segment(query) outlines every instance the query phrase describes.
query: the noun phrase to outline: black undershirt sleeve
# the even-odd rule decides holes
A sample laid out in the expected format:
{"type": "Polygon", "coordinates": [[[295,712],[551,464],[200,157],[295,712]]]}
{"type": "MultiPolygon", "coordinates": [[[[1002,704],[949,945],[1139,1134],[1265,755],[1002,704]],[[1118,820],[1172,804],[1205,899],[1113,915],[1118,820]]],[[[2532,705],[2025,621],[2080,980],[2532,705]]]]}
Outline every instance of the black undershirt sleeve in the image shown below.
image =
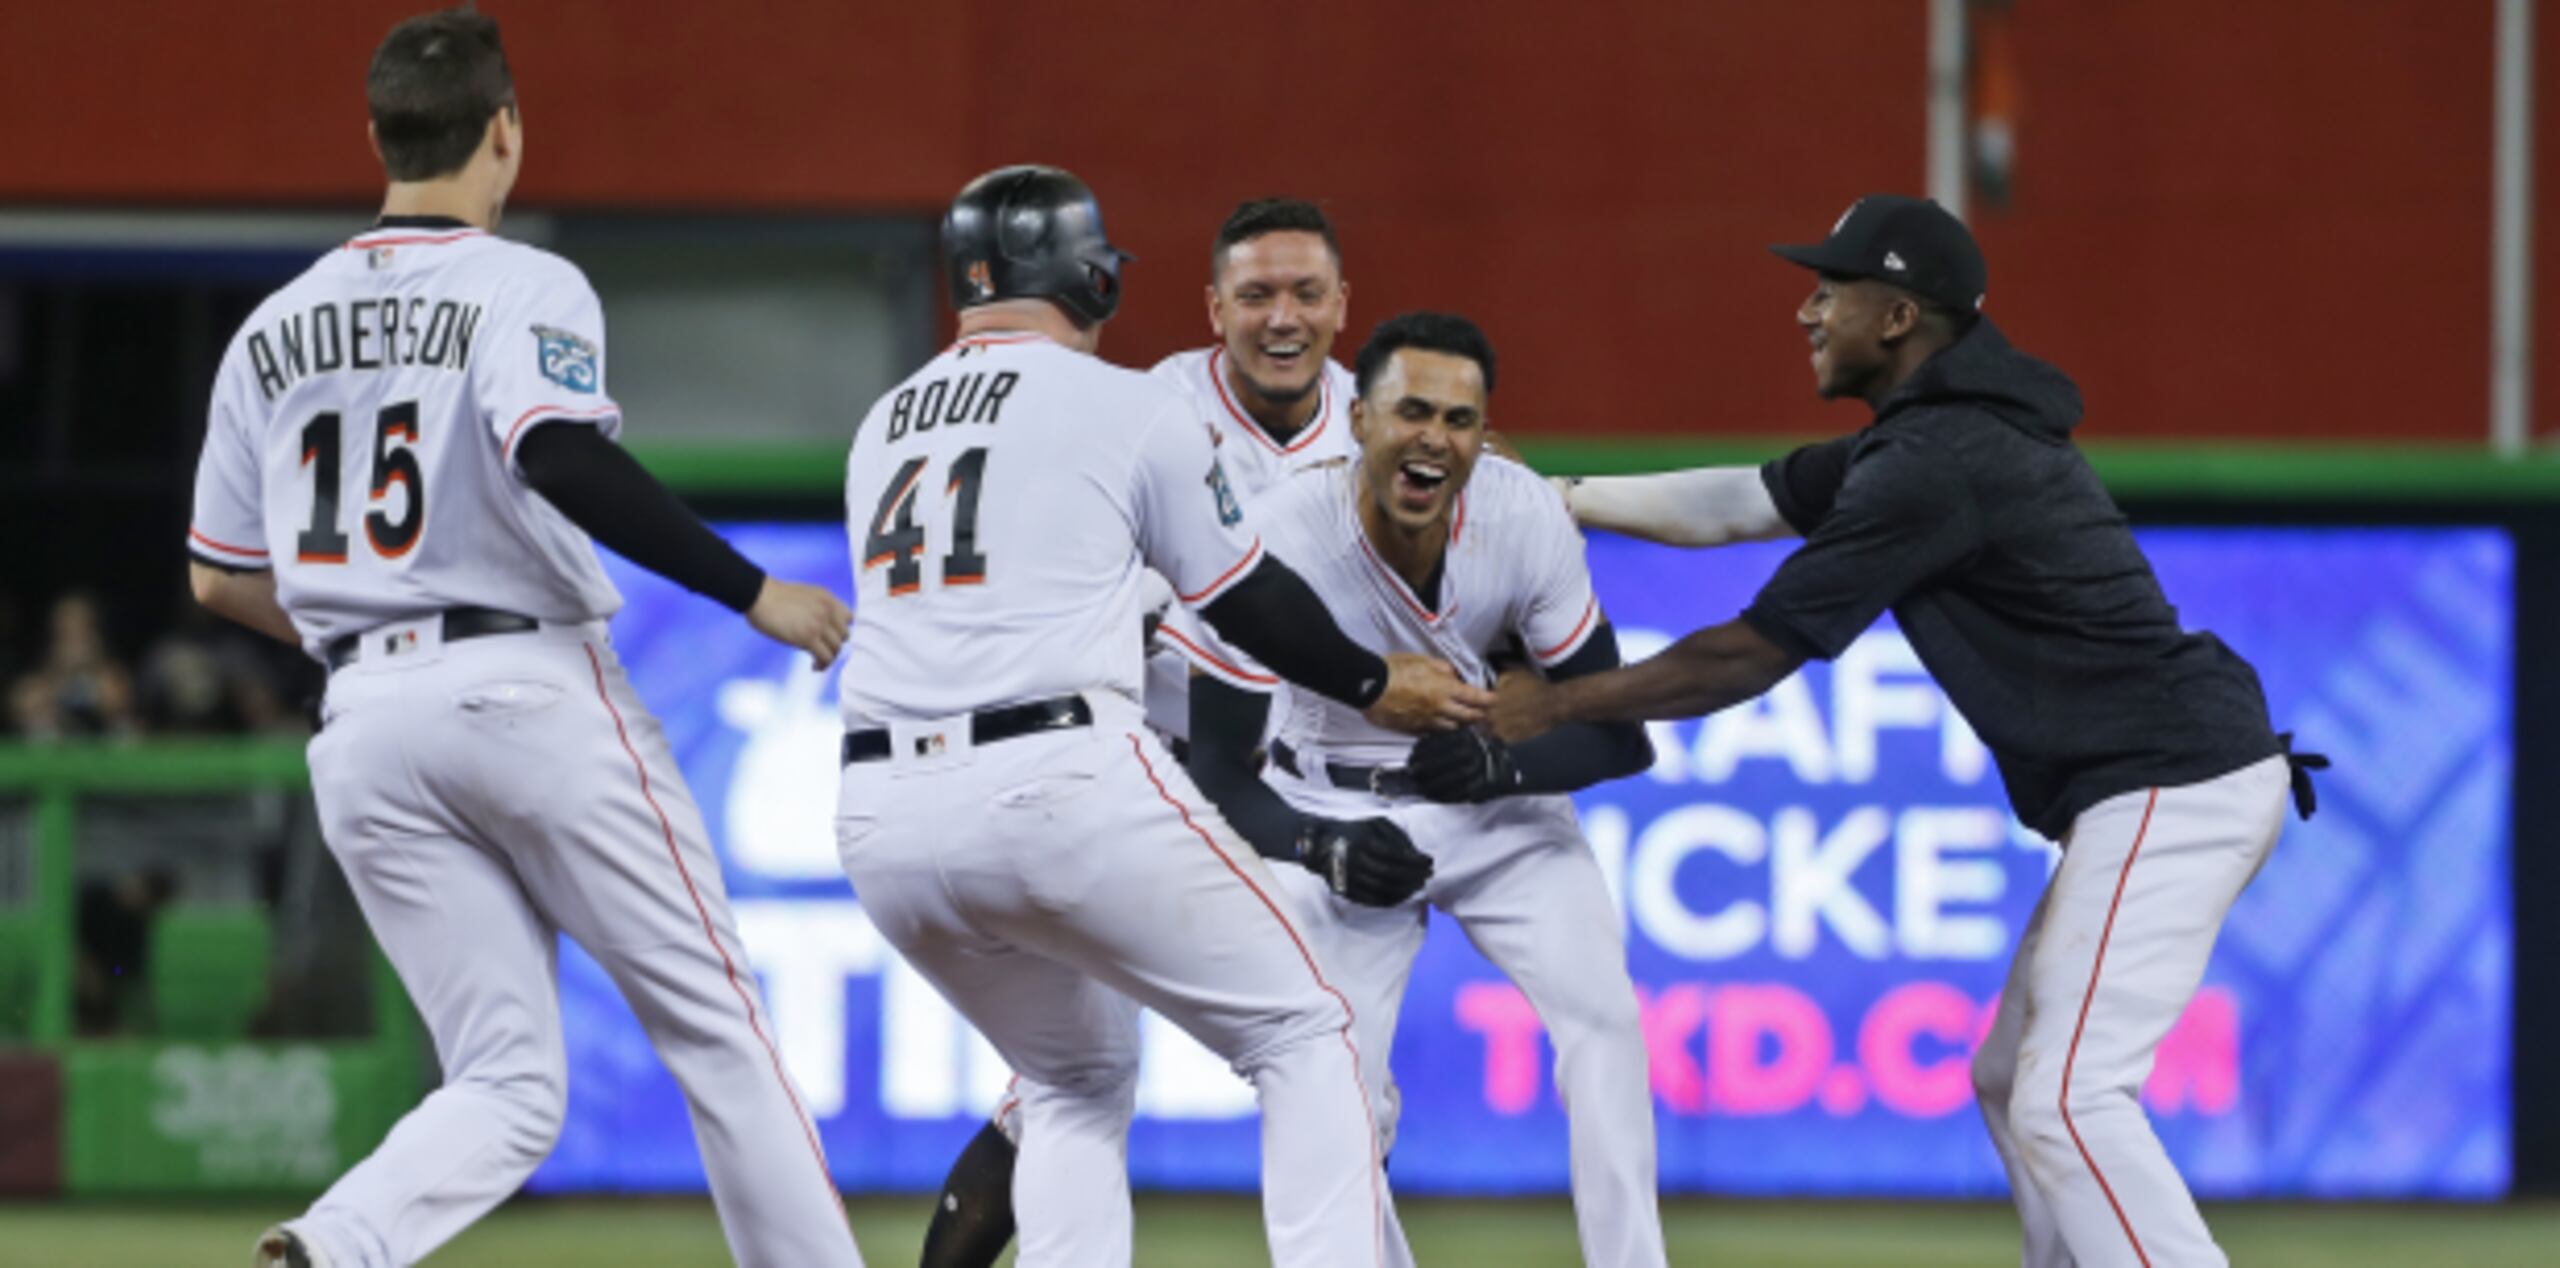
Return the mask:
{"type": "Polygon", "coordinates": [[[1198,611],[1220,637],[1288,681],[1363,711],[1384,693],[1388,671],[1385,660],[1347,637],[1317,595],[1276,556],[1266,555],[1253,571],[1198,611]]]}
{"type": "Polygon", "coordinates": [[[622,448],[591,424],[537,421],[518,443],[516,461],[527,483],[594,539],[653,572],[743,613],[753,606],[766,575],[710,529],[622,448]]]}
{"type": "MultiPolygon", "coordinates": [[[[1650,766],[1655,754],[1642,723],[1574,723],[1563,724],[1511,748],[1512,760],[1520,781],[1518,792],[1527,794],[1568,793],[1636,773],[1650,766]]],[[[1612,627],[1604,621],[1596,627],[1575,654],[1545,671],[1550,680],[1559,681],[1615,669],[1622,663],[1612,627]]]]}
{"type": "Polygon", "coordinates": [[[1262,856],[1294,862],[1304,818],[1259,776],[1257,749],[1265,733],[1271,696],[1239,688],[1211,676],[1195,674],[1190,680],[1188,773],[1229,822],[1262,856]]]}

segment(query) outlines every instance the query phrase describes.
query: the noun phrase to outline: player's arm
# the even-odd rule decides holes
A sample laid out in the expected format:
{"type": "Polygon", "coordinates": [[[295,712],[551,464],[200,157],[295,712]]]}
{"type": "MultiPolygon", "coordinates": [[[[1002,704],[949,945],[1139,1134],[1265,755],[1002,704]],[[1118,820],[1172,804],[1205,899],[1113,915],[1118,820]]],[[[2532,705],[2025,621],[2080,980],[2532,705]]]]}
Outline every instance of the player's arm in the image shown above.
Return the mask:
{"type": "Polygon", "coordinates": [[[1653,657],[1634,665],[1543,686],[1524,674],[1505,679],[1496,709],[1495,732],[1521,749],[1588,723],[1700,717],[1752,698],[1775,686],[1802,663],[1805,656],[1779,646],[1743,619],[1695,631],[1653,657]]]}
{"type": "Polygon", "coordinates": [[[1263,552],[1226,487],[1206,430],[1171,393],[1136,448],[1132,514],[1141,555],[1219,635],[1290,682],[1362,711],[1375,725],[1413,733],[1482,721],[1491,705],[1491,693],[1462,681],[1446,663],[1413,654],[1382,657],[1345,636],[1316,594],[1287,565],[1263,552]]]}
{"type": "Polygon", "coordinates": [[[595,427],[575,420],[535,420],[516,445],[516,464],[529,485],[590,536],[647,569],[745,615],[755,628],[780,642],[806,650],[820,669],[831,663],[846,635],[851,611],[823,589],[773,579],[718,536],[620,446],[595,427]]]}
{"type": "Polygon", "coordinates": [[[1516,743],[1566,723],[1699,717],[1751,698],[1782,681],[1808,658],[1834,659],[1894,602],[1966,558],[1981,545],[1978,515],[1962,468],[1917,441],[1873,443],[1844,477],[1813,534],[1785,562],[1738,619],[1694,632],[1642,663],[1557,683],[1507,682],[1495,714],[1497,733],[1516,743]]]}
{"type": "Polygon", "coordinates": [[[1554,480],[1575,520],[1583,527],[1602,529],[1663,544],[1686,547],[1706,547],[1779,539],[1795,533],[1766,487],[1761,469],[1746,467],[1714,467],[1627,476],[1561,477],[1554,480]]]}
{"type": "Polygon", "coordinates": [[[208,409],[205,439],[200,451],[187,541],[191,590],[199,602],[218,615],[289,644],[299,645],[299,636],[280,604],[263,531],[261,469],[240,400],[241,348],[236,339],[218,369],[208,409]]]}
{"type": "Polygon", "coordinates": [[[1417,892],[1433,873],[1432,859],[1418,850],[1402,830],[1384,817],[1345,822],[1304,814],[1287,804],[1260,776],[1258,748],[1268,723],[1270,695],[1230,684],[1213,675],[1197,674],[1191,679],[1189,773],[1230,824],[1264,857],[1300,864],[1324,879],[1334,893],[1354,903],[1393,907],[1417,892]]]}
{"type": "MultiPolygon", "coordinates": [[[[1515,745],[1488,731],[1468,729],[1430,734],[1418,740],[1407,764],[1419,790],[1434,801],[1477,802],[1501,796],[1568,793],[1639,772],[1653,763],[1653,747],[1640,722],[1568,722],[1515,745]]],[[[1622,663],[1612,628],[1603,621],[1571,656],[1545,670],[1548,681],[1565,681],[1618,669],[1622,663]]]]}
{"type": "Polygon", "coordinates": [[[289,618],[277,600],[274,575],[271,570],[226,568],[197,559],[190,560],[190,587],[197,601],[216,614],[286,643],[298,645],[299,640],[289,618]]]}

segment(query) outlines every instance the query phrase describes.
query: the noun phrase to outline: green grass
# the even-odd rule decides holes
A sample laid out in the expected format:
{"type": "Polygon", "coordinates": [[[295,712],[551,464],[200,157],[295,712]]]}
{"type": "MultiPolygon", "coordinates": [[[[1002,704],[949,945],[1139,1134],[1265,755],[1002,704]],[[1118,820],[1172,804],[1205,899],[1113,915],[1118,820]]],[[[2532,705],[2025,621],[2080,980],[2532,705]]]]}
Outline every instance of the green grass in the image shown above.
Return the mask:
{"type": "MultiPolygon", "coordinates": [[[[2016,1261],[2014,1221],[2004,1206],[1853,1203],[1679,1201],[1664,1210],[1673,1264],[1747,1264],[1757,1268],[1974,1268],[2016,1261]]],[[[2418,1264],[2500,1268],[2560,1262],[2560,1207],[2525,1204],[2493,1207],[2223,1206],[2208,1213],[2234,1263],[2257,1268],[2398,1268],[2418,1264]]],[[[521,1202],[503,1209],[427,1262],[449,1268],[693,1268],[728,1262],[711,1207],[699,1199],[622,1202],[521,1202]]],[[[273,1212],[240,1206],[55,1203],[0,1205],[0,1263],[91,1268],[241,1268],[251,1241],[273,1212]]],[[[1415,1200],[1406,1205],[1406,1224],[1421,1263],[1476,1268],[1551,1268],[1578,1263],[1570,1209],[1559,1201],[1465,1202],[1415,1200]]],[[[1140,1201],[1136,1263],[1144,1268],[1227,1268],[1263,1261],[1257,1210],[1248,1198],[1147,1197],[1140,1201]]],[[[874,1268],[913,1265],[928,1205],[920,1198],[858,1200],[851,1210],[865,1253],[874,1268]]]]}

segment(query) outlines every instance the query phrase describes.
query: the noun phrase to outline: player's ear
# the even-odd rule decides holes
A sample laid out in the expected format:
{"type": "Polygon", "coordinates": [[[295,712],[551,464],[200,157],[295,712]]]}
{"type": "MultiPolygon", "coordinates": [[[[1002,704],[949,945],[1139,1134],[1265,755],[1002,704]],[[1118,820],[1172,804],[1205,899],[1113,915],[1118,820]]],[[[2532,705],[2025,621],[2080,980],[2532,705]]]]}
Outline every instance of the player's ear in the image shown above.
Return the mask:
{"type": "Polygon", "coordinates": [[[1887,307],[1880,338],[1887,344],[1896,342],[1912,334],[1920,322],[1921,310],[1918,301],[1906,293],[1895,293],[1887,307]]]}
{"type": "Polygon", "coordinates": [[[1222,342],[1224,338],[1223,321],[1217,282],[1213,279],[1204,291],[1207,313],[1213,336],[1222,342]]]}
{"type": "Polygon", "coordinates": [[[485,142],[491,149],[493,157],[503,161],[513,156],[521,147],[520,120],[512,103],[492,113],[485,142]]]}
{"type": "Polygon", "coordinates": [[[383,161],[383,155],[377,129],[374,123],[368,119],[366,130],[368,145],[378,161],[383,161]]]}
{"type": "Polygon", "coordinates": [[[1348,418],[1352,436],[1356,444],[1365,444],[1366,416],[1365,401],[1355,395],[1349,407],[1348,418]]]}

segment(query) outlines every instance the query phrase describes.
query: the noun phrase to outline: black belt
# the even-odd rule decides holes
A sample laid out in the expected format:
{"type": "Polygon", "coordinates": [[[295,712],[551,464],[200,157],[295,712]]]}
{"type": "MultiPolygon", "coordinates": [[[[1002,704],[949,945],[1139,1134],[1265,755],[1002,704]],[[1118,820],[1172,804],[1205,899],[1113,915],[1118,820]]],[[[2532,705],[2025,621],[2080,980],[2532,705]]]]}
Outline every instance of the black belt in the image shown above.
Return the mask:
{"type": "MultiPolygon", "coordinates": [[[[541,623],[534,618],[500,610],[469,606],[448,608],[440,614],[442,642],[450,643],[494,635],[535,631],[541,623]]],[[[326,645],[324,655],[326,665],[333,672],[359,659],[367,633],[344,635],[326,645]]],[[[398,633],[384,635],[380,654],[387,654],[396,649],[398,633]]]]}
{"type": "Polygon", "coordinates": [[[1291,775],[1314,782],[1328,783],[1335,788],[1390,797],[1408,797],[1420,795],[1409,771],[1403,767],[1356,765],[1323,762],[1303,757],[1286,744],[1276,741],[1269,747],[1273,763],[1291,775]]]}
{"type": "MultiPolygon", "coordinates": [[[[979,711],[970,716],[970,741],[975,747],[1042,732],[1090,726],[1094,720],[1090,707],[1081,696],[1067,695],[1011,706],[979,711]]],[[[839,754],[844,765],[883,760],[893,756],[890,732],[885,728],[845,733],[839,754]]],[[[915,756],[931,756],[940,742],[939,736],[917,738],[915,756]]]]}

